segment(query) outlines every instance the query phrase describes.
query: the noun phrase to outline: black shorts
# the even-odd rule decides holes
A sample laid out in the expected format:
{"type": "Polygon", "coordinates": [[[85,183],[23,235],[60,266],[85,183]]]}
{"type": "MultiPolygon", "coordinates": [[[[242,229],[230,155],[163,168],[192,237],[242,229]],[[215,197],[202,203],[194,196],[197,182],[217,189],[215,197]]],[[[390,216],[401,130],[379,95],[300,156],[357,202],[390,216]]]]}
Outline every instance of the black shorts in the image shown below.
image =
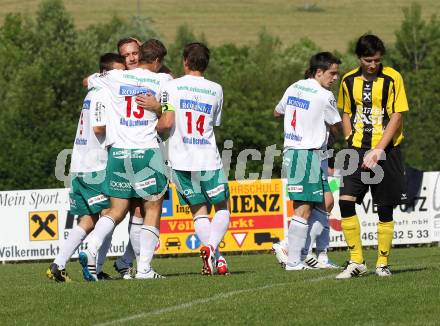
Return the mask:
{"type": "MultiPolygon", "coordinates": [[[[343,187],[340,188],[340,196],[345,195],[356,197],[356,201],[358,204],[362,203],[364,197],[370,188],[372,193],[373,203],[379,205],[397,205],[407,203],[406,184],[406,179],[404,166],[401,152],[399,147],[390,147],[385,150],[386,156],[386,160],[380,160],[379,164],[382,168],[384,173],[383,178],[379,183],[373,184],[364,183],[365,177],[372,178],[376,175],[373,171],[361,168],[364,156],[367,151],[366,149],[350,148],[357,152],[359,156],[359,162],[356,171],[350,175],[343,176],[342,181],[343,187]],[[363,172],[364,176],[364,182],[361,177],[363,172]]],[[[344,170],[347,170],[349,158],[347,155],[344,161],[344,170]]]]}

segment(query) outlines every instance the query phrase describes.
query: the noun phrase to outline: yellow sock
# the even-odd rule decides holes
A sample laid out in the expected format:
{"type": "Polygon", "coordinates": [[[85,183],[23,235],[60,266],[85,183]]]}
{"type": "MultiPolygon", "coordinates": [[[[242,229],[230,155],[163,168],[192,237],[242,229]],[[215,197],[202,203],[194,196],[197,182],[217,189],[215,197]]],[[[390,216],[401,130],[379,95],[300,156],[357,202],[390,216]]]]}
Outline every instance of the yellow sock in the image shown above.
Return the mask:
{"type": "Polygon", "coordinates": [[[378,267],[381,265],[388,265],[388,258],[390,251],[393,237],[394,227],[394,221],[388,222],[381,222],[379,221],[377,229],[378,239],[378,257],[376,267],[378,267]]]}
{"type": "Polygon", "coordinates": [[[360,226],[359,221],[357,215],[345,218],[342,218],[341,224],[346,242],[349,248],[350,252],[350,260],[359,264],[364,262],[362,250],[362,245],[360,235],[360,226]]]}

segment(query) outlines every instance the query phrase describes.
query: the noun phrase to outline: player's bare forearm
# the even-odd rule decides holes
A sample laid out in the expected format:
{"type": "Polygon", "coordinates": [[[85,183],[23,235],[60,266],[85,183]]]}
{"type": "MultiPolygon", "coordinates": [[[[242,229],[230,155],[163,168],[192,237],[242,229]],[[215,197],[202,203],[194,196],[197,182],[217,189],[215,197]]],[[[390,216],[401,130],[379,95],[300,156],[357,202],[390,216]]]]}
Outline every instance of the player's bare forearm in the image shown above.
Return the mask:
{"type": "Polygon", "coordinates": [[[396,112],[391,115],[391,116],[390,120],[385,129],[382,137],[378,144],[377,144],[375,148],[378,149],[384,150],[389,144],[392,140],[394,136],[399,129],[402,123],[403,118],[401,113],[396,112]]]}
{"type": "Polygon", "coordinates": [[[282,116],[282,114],[281,114],[275,110],[273,112],[274,117],[277,119],[281,118],[282,116]]]}
{"type": "Polygon", "coordinates": [[[334,138],[337,138],[339,135],[342,128],[342,126],[341,122],[339,122],[335,124],[330,126],[330,128],[329,126],[330,132],[334,138]]]}
{"type": "Polygon", "coordinates": [[[174,124],[175,118],[175,113],[173,112],[165,112],[167,111],[163,112],[156,126],[156,128],[157,132],[162,133],[164,133],[170,130],[174,124]]]}
{"type": "Polygon", "coordinates": [[[350,135],[351,135],[352,131],[351,123],[349,114],[344,112],[342,116],[342,130],[344,138],[347,140],[350,135]]]}

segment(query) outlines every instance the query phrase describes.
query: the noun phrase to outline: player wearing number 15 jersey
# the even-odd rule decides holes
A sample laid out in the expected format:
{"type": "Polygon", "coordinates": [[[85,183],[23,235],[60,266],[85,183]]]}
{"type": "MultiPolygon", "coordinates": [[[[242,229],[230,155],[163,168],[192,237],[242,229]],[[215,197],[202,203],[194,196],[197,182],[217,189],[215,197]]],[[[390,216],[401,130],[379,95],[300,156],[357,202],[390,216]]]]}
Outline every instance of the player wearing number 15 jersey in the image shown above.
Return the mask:
{"type": "MultiPolygon", "coordinates": [[[[162,99],[165,112],[175,112],[170,116],[174,123],[167,124],[172,127],[169,140],[169,158],[173,171],[173,180],[176,184],[181,204],[186,204],[190,206],[194,221],[195,231],[202,243],[201,254],[203,261],[202,274],[211,275],[215,261],[214,253],[227,230],[230,216],[229,207],[229,190],[227,180],[222,169],[222,163],[216,143],[214,132],[214,126],[219,126],[222,112],[223,96],[222,86],[204,78],[203,74],[209,64],[209,50],[203,43],[192,43],[185,46],[183,54],[185,76],[169,82],[165,88],[162,99]],[[208,219],[207,203],[214,205],[216,212],[212,220],[208,219]]],[[[225,264],[224,258],[219,258],[216,264],[225,264]]],[[[217,265],[219,273],[224,274],[226,270],[217,265]]],[[[161,120],[158,125],[158,129],[162,129],[161,120]]]]}
{"type": "Polygon", "coordinates": [[[161,91],[168,78],[163,74],[157,74],[146,69],[137,68],[129,71],[121,71],[115,70],[94,80],[89,80],[89,86],[94,86],[94,82],[102,85],[109,91],[111,104],[108,113],[107,136],[109,148],[109,154],[106,172],[106,193],[110,198],[110,212],[97,223],[94,231],[90,234],[88,250],[80,253],[80,260],[86,280],[92,281],[96,280],[93,270],[96,259],[96,254],[106,236],[123,220],[129,210],[131,198],[143,198],[144,209],[143,224],[139,234],[140,248],[137,279],[161,278],[150,266],[159,237],[159,226],[163,199],[161,195],[167,190],[168,181],[165,176],[163,157],[158,147],[156,125],[158,120],[156,113],[138,106],[136,102],[136,96],[140,94],[151,94],[159,101],[161,91]]]}

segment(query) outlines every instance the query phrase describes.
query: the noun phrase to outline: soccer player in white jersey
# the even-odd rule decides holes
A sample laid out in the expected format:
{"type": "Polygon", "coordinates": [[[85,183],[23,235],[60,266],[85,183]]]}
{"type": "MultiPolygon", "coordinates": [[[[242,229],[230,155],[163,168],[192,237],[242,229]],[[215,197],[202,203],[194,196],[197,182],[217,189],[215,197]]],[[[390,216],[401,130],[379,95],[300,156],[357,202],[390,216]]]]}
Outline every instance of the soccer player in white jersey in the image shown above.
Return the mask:
{"type": "Polygon", "coordinates": [[[137,68],[139,63],[140,51],[141,42],[135,38],[131,37],[127,37],[122,39],[118,41],[117,46],[118,52],[121,56],[125,58],[125,62],[127,70],[131,70],[137,68]]]}
{"type": "MultiPolygon", "coordinates": [[[[143,206],[141,200],[132,199],[130,205],[129,238],[129,242],[123,255],[118,258],[114,264],[115,270],[120,274],[123,279],[132,279],[132,272],[133,260],[138,260],[140,251],[139,236],[143,222],[143,217],[144,213],[141,208],[143,206]]],[[[136,53],[136,66],[130,65],[131,69],[142,68],[153,72],[170,71],[165,69],[163,64],[164,58],[167,54],[167,50],[163,43],[155,39],[150,39],[142,44],[136,53]],[[142,53],[142,62],[139,59],[142,53]]],[[[140,106],[150,108],[155,108],[156,114],[160,114],[161,107],[160,102],[157,101],[153,95],[149,94],[141,95],[136,96],[136,103],[140,106]]],[[[163,73],[164,78],[171,79],[173,78],[167,73],[163,73]]],[[[125,48],[123,46],[117,46],[121,53],[125,48]]],[[[138,41],[132,38],[127,38],[125,42],[131,40],[138,41]]],[[[125,44],[122,39],[118,44],[125,44]]],[[[129,56],[125,58],[128,60],[129,56]]]]}
{"type": "Polygon", "coordinates": [[[109,147],[109,154],[106,172],[105,194],[110,196],[110,211],[98,221],[94,229],[89,236],[89,244],[88,249],[80,253],[80,262],[83,270],[84,278],[88,281],[96,281],[95,267],[97,252],[105,239],[124,218],[129,210],[131,198],[143,198],[144,217],[143,224],[139,234],[140,248],[140,254],[136,278],[142,279],[161,278],[150,266],[159,237],[159,230],[163,196],[167,188],[168,181],[165,175],[164,163],[157,140],[156,124],[158,119],[156,113],[136,105],[136,96],[140,94],[153,94],[158,102],[163,85],[170,79],[163,74],[158,74],[145,69],[137,68],[129,71],[113,70],[102,76],[89,79],[89,88],[98,85],[103,86],[111,95],[111,104],[107,114],[107,135],[109,147]]]}
{"type": "MultiPolygon", "coordinates": [[[[101,211],[104,213],[109,206],[108,198],[102,192],[103,178],[107,161],[107,154],[104,149],[105,141],[105,134],[103,130],[106,124],[105,111],[108,106],[108,95],[103,89],[91,88],[84,100],[73,148],[70,168],[71,178],[71,186],[69,194],[70,200],[70,214],[78,215],[79,223],[73,227],[68,237],[62,245],[59,253],[47,271],[47,277],[58,282],[71,281],[65,269],[68,261],[89,232],[93,229],[101,211]]],[[[116,69],[125,69],[123,58],[117,54],[107,53],[100,57],[100,72],[116,69]]],[[[108,274],[98,270],[98,278],[103,279],[109,278],[108,274]]],[[[105,257],[108,248],[102,248],[99,255],[105,257]]],[[[109,243],[111,238],[106,239],[109,243]]]]}
{"type": "Polygon", "coordinates": [[[324,183],[326,179],[321,169],[320,150],[326,143],[327,131],[327,125],[332,126],[341,122],[334,96],[328,89],[337,78],[340,60],[328,52],[321,52],[311,57],[309,68],[310,78],[296,82],[287,89],[274,111],[274,116],[278,118],[284,115],[284,144],[283,175],[287,177],[289,198],[294,201],[295,214],[291,220],[288,232],[288,258],[285,270],[302,270],[311,268],[304,261],[301,252],[306,244],[308,228],[308,221],[314,207],[324,204],[324,183]]]}
{"type": "Polygon", "coordinates": [[[189,205],[193,216],[195,231],[202,244],[201,255],[203,261],[202,274],[207,275],[213,275],[215,265],[219,274],[227,274],[227,266],[225,260],[220,256],[215,263],[215,252],[227,231],[230,219],[228,182],[222,169],[222,162],[217,147],[214,132],[214,126],[219,126],[222,112],[223,96],[222,86],[202,77],[209,64],[209,50],[203,43],[192,43],[185,46],[183,53],[183,63],[185,75],[168,83],[162,97],[165,112],[172,112],[161,119],[157,127],[159,131],[171,127],[169,142],[169,158],[173,172],[173,180],[176,184],[180,203],[189,205]],[[211,222],[208,217],[207,204],[213,204],[216,212],[211,222]]]}

